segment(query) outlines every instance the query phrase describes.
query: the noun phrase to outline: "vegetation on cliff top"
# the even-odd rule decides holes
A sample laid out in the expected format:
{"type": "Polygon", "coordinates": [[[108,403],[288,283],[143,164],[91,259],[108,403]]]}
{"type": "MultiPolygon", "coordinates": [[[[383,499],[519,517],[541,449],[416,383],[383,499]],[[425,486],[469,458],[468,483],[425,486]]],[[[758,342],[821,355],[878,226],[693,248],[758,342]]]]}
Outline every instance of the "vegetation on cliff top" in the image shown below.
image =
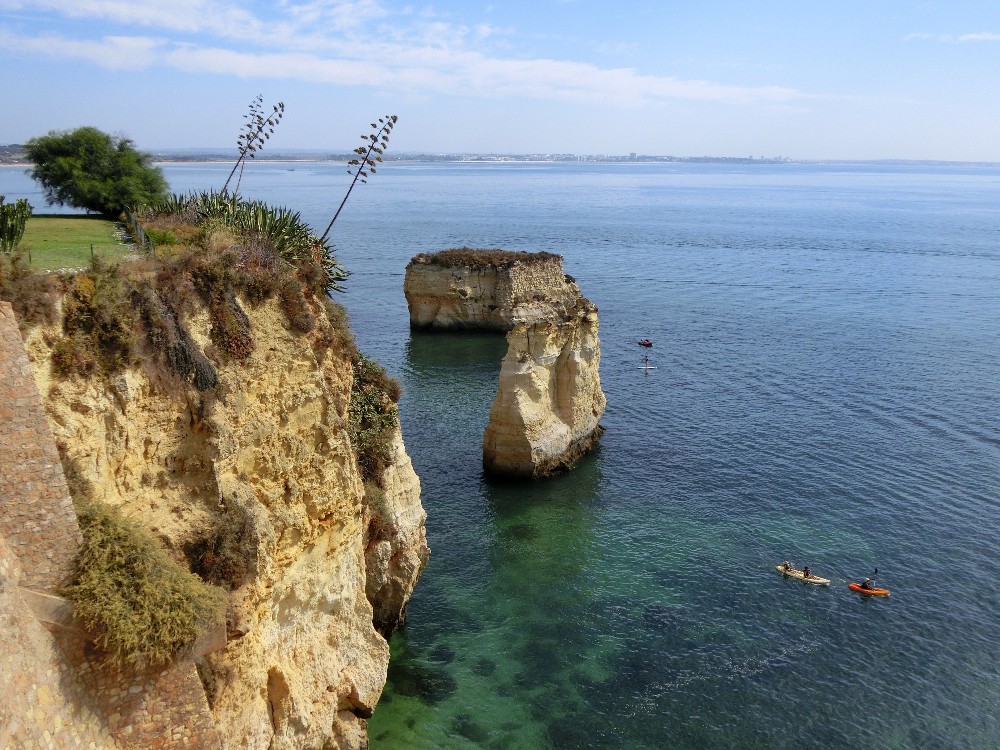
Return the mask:
{"type": "Polygon", "coordinates": [[[426,253],[415,256],[410,263],[418,263],[448,267],[461,267],[480,269],[489,267],[506,268],[516,264],[535,265],[556,260],[562,261],[561,255],[545,252],[512,251],[497,248],[487,249],[478,249],[463,247],[443,250],[433,253],[426,253]]]}
{"type": "Polygon", "coordinates": [[[110,375],[138,361],[155,362],[200,390],[214,389],[218,381],[212,361],[245,360],[256,346],[251,324],[243,305],[256,306],[275,297],[293,330],[310,336],[318,355],[334,346],[348,358],[355,353],[344,311],[327,296],[348,275],[293,211],[215,194],[172,197],[140,213],[147,232],[158,241],[157,254],[111,264],[95,256],[86,270],[58,275],[33,273],[20,254],[0,255],[0,299],[11,301],[23,329],[56,321],[62,299],[62,333],[52,342],[54,371],[58,376],[110,375]],[[211,323],[210,336],[216,353],[210,358],[198,348],[187,330],[186,321],[198,307],[208,308],[211,323]],[[316,313],[324,307],[335,330],[317,329],[316,313]]]}

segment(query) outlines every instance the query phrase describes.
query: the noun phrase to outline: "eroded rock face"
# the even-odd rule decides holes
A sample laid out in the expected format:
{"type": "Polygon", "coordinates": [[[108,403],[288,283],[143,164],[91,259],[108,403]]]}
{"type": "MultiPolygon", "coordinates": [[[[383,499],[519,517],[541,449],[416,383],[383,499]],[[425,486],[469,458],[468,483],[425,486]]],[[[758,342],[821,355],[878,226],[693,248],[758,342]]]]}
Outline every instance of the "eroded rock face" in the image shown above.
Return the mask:
{"type": "Polygon", "coordinates": [[[392,445],[393,461],[383,474],[381,490],[374,506],[369,506],[368,537],[365,554],[367,574],[367,596],[374,609],[374,624],[381,634],[387,635],[399,627],[405,618],[406,606],[415,585],[429,557],[425,526],[426,514],[420,502],[420,484],[397,428],[392,445]]]}
{"type": "Polygon", "coordinates": [[[381,624],[398,622],[427,555],[418,482],[399,437],[386,495],[397,535],[386,534],[387,559],[366,551],[368,511],[346,426],[353,372],[347,355],[312,345],[330,324],[320,306],[314,308],[319,327],[308,336],[292,332],[275,301],[249,311],[257,346],[248,361],[224,363],[210,344],[208,315],[198,312],[187,321],[191,336],[217,365],[220,383],[218,400],[172,381],[150,367],[131,369],[111,380],[89,379],[53,380],[46,332],[35,330],[27,343],[52,430],[81,477],[90,483],[98,500],[115,505],[154,531],[179,558],[226,538],[239,548],[228,566],[210,570],[232,588],[228,625],[228,647],[207,657],[200,669],[213,716],[228,749],[366,748],[366,724],[385,684],[389,653],[387,643],[373,625],[373,601],[381,624]],[[366,571],[372,558],[372,583],[366,571]]]}
{"type": "Polygon", "coordinates": [[[404,284],[404,292],[408,305],[411,327],[419,329],[509,331],[517,321],[545,319],[557,311],[563,312],[573,307],[580,294],[579,286],[563,273],[561,257],[553,255],[529,262],[513,259],[501,265],[496,264],[445,266],[433,261],[434,256],[423,254],[414,257],[407,266],[404,284]]]}
{"type": "Polygon", "coordinates": [[[412,327],[438,330],[472,329],[507,331],[508,351],[502,364],[497,395],[484,436],[483,457],[485,471],[496,476],[537,478],[569,467],[598,440],[603,430],[598,424],[607,403],[599,382],[600,349],[597,308],[582,296],[574,279],[564,274],[560,255],[461,250],[415,256],[408,265],[404,285],[412,327]]]}
{"type": "Polygon", "coordinates": [[[597,308],[582,296],[565,319],[518,322],[507,335],[508,351],[501,365],[498,391],[484,436],[483,457],[485,470],[494,475],[537,478],[571,466],[596,443],[603,431],[599,423],[606,405],[599,378],[600,351],[597,308]]]}

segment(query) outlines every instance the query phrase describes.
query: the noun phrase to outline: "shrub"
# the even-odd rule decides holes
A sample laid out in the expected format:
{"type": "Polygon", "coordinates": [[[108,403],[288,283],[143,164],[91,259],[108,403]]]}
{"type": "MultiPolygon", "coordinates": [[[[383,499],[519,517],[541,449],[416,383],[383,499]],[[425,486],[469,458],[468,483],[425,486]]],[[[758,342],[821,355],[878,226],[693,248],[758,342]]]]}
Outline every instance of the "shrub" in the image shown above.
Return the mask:
{"type": "Polygon", "coordinates": [[[75,573],[62,592],[75,604],[75,612],[111,659],[120,666],[147,667],[161,666],[188,652],[210,628],[224,622],[225,593],[205,583],[175,562],[149,532],[126,520],[110,507],[84,503],[77,507],[83,539],[76,563],[75,573]]]}
{"type": "Polygon", "coordinates": [[[84,335],[79,333],[61,337],[52,347],[52,367],[55,374],[59,377],[68,377],[75,375],[86,377],[94,373],[99,367],[97,354],[93,346],[93,341],[84,335]]]}
{"type": "Polygon", "coordinates": [[[234,281],[238,283],[251,305],[258,305],[278,292],[285,279],[293,278],[291,266],[277,255],[265,240],[259,237],[253,237],[238,247],[236,254],[236,277],[234,281]]]}
{"type": "Polygon", "coordinates": [[[184,551],[193,571],[206,581],[232,590],[241,587],[255,571],[257,563],[257,538],[252,518],[247,510],[238,506],[233,506],[221,518],[208,534],[185,545],[184,551]]]}
{"type": "Polygon", "coordinates": [[[366,481],[364,485],[364,501],[369,510],[369,519],[367,527],[365,541],[367,545],[378,541],[391,538],[395,533],[392,524],[392,519],[388,510],[388,500],[383,490],[374,483],[366,481]]]}
{"type": "Polygon", "coordinates": [[[164,229],[160,229],[153,227],[146,227],[144,231],[145,236],[157,246],[178,244],[178,239],[170,230],[164,229]]]}
{"type": "Polygon", "coordinates": [[[148,340],[156,358],[165,364],[169,370],[191,384],[200,392],[215,388],[218,383],[217,371],[195,344],[187,330],[182,326],[176,314],[157,294],[149,284],[145,282],[133,294],[135,303],[140,312],[148,340]]]}
{"type": "Polygon", "coordinates": [[[322,297],[322,303],[330,325],[315,329],[316,333],[311,340],[315,356],[321,361],[328,350],[332,350],[337,354],[352,360],[358,355],[353,335],[350,330],[348,316],[345,308],[328,297],[322,297]]]}
{"type": "Polygon", "coordinates": [[[44,274],[33,271],[29,266],[23,254],[17,252],[11,255],[0,254],[0,299],[11,303],[22,331],[37,324],[47,325],[55,322],[57,318],[57,300],[60,289],[59,277],[53,274],[44,274]]]}
{"type": "Polygon", "coordinates": [[[303,293],[302,286],[296,278],[292,277],[287,279],[280,289],[280,298],[281,307],[293,329],[300,333],[307,333],[313,330],[316,324],[315,318],[312,314],[307,301],[303,293]]]}
{"type": "Polygon", "coordinates": [[[222,288],[214,291],[211,295],[209,306],[211,321],[210,337],[215,345],[227,356],[237,360],[245,360],[252,354],[255,344],[250,325],[250,320],[238,302],[231,288],[222,288]]]}
{"type": "Polygon", "coordinates": [[[63,325],[64,333],[76,341],[64,345],[65,353],[82,348],[89,349],[90,357],[63,357],[62,375],[76,372],[87,374],[91,369],[82,370],[74,369],[73,362],[93,359],[108,373],[117,371],[134,360],[133,350],[136,319],[129,291],[117,265],[107,263],[96,255],[87,271],[76,275],[65,301],[63,325]]]}
{"type": "Polygon", "coordinates": [[[358,353],[353,362],[354,373],[349,414],[349,425],[351,438],[360,471],[363,479],[378,486],[382,486],[384,472],[392,462],[390,439],[398,422],[398,410],[396,405],[401,395],[399,383],[390,377],[380,365],[358,353]]]}

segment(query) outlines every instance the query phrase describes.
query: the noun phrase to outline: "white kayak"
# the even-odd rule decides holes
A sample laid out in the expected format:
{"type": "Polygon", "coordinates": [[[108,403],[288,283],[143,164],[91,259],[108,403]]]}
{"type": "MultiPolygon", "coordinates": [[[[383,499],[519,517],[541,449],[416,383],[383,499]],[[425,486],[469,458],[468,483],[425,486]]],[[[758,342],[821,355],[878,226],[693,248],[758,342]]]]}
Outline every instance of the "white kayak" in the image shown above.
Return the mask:
{"type": "Polygon", "coordinates": [[[793,569],[786,569],[783,565],[779,565],[775,568],[780,572],[787,576],[801,580],[806,583],[818,585],[830,585],[830,580],[812,574],[807,578],[802,570],[793,569]]]}

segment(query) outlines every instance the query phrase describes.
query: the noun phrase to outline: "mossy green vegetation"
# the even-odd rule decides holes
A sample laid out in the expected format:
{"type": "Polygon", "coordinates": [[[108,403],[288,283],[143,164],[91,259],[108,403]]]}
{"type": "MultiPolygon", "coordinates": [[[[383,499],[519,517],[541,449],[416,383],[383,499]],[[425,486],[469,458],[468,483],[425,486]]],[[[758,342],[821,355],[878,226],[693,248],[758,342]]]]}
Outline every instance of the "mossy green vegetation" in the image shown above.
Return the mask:
{"type": "Polygon", "coordinates": [[[83,539],[73,577],[62,591],[74,604],[75,612],[107,655],[119,665],[143,668],[161,666],[187,653],[208,630],[224,622],[226,595],[221,589],[207,584],[177,563],[149,532],[128,521],[112,508],[83,500],[77,508],[83,539]]]}
{"type": "Polygon", "coordinates": [[[484,268],[489,267],[506,268],[518,263],[526,265],[532,265],[554,260],[561,260],[561,256],[543,251],[531,253],[526,251],[514,251],[497,248],[485,249],[478,249],[466,247],[448,249],[432,253],[419,255],[413,260],[434,265],[449,267],[484,268]]]}
{"type": "Polygon", "coordinates": [[[379,487],[385,470],[392,462],[391,445],[390,441],[393,429],[398,425],[398,403],[401,393],[399,383],[388,375],[380,365],[358,353],[353,360],[353,381],[349,416],[352,444],[355,450],[359,467],[364,481],[379,487]]]}

